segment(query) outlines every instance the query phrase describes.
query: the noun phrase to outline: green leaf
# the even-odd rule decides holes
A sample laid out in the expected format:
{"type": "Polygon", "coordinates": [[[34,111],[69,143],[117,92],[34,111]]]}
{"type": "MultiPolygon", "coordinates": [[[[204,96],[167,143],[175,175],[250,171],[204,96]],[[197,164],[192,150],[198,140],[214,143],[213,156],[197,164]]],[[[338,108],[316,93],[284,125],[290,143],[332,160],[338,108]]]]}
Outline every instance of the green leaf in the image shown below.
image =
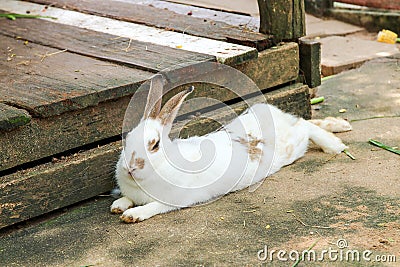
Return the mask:
{"type": "Polygon", "coordinates": [[[57,19],[57,18],[49,16],[32,15],[28,14],[24,14],[8,13],[2,13],[1,15],[0,13],[0,17],[5,17],[11,20],[16,20],[16,18],[44,18],[57,19]]]}
{"type": "Polygon", "coordinates": [[[16,20],[16,17],[13,15],[10,14],[6,17],[11,20],[16,20]]]}
{"type": "Polygon", "coordinates": [[[376,146],[389,151],[396,154],[400,155],[400,150],[396,149],[393,147],[388,146],[378,141],[371,139],[369,139],[369,143],[376,146]]]}
{"type": "Polygon", "coordinates": [[[310,101],[311,105],[317,104],[323,102],[325,100],[323,96],[322,97],[312,98],[310,101]]]}
{"type": "Polygon", "coordinates": [[[322,82],[332,78],[335,76],[333,75],[329,75],[331,76],[326,76],[322,78],[321,79],[322,82]]]}

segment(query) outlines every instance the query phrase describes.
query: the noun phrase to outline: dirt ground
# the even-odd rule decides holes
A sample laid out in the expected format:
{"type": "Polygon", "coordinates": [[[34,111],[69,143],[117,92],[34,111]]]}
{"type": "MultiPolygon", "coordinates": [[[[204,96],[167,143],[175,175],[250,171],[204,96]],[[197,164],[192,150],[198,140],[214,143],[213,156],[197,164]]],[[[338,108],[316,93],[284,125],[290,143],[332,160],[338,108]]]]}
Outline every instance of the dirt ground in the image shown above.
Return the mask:
{"type": "Polygon", "coordinates": [[[332,157],[311,146],[305,157],[268,178],[254,193],[246,190],[230,194],[209,204],[156,216],[138,224],[125,224],[120,222],[118,216],[109,213],[109,206],[114,199],[109,196],[102,196],[58,212],[0,234],[0,266],[208,266],[291,266],[295,262],[297,254],[313,246],[317,256],[300,262],[299,266],[396,266],[396,263],[378,262],[378,258],[388,261],[400,260],[400,156],[368,144],[368,139],[373,138],[392,146],[400,145],[400,56],[370,61],[358,69],[345,72],[325,81],[317,93],[327,99],[319,106],[314,106],[314,117],[341,116],[351,121],[354,131],[339,134],[357,160],[352,160],[344,154],[332,157]],[[278,258],[278,253],[271,250],[282,250],[288,252],[278,258]],[[359,253],[361,259],[351,258],[352,253],[359,253]],[[346,113],[339,113],[339,109],[346,109],[346,113]],[[324,254],[324,262],[319,260],[324,254]]]}

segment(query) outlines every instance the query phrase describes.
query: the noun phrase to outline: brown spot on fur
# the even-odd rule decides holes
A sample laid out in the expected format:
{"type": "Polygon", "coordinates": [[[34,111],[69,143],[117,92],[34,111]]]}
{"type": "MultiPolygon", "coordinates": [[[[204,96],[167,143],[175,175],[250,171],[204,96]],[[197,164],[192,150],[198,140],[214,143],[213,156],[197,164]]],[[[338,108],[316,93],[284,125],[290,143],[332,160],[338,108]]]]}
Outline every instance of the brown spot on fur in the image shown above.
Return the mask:
{"type": "Polygon", "coordinates": [[[135,161],[136,167],[139,169],[143,169],[145,164],[144,159],[140,158],[136,158],[135,161]]]}
{"type": "Polygon", "coordinates": [[[155,148],[154,147],[159,140],[154,139],[148,142],[148,150],[153,153],[158,151],[159,149],[159,147],[155,148]]]}
{"type": "Polygon", "coordinates": [[[135,158],[135,152],[132,152],[131,160],[130,160],[128,168],[131,169],[133,167],[139,169],[143,169],[144,167],[145,162],[143,158],[135,158]]]}
{"type": "Polygon", "coordinates": [[[247,146],[249,155],[252,161],[261,159],[262,154],[262,150],[256,146],[260,143],[264,144],[265,142],[264,140],[255,138],[250,134],[248,135],[249,139],[250,140],[246,140],[245,138],[240,137],[239,140],[237,140],[239,143],[244,145],[247,146]]]}

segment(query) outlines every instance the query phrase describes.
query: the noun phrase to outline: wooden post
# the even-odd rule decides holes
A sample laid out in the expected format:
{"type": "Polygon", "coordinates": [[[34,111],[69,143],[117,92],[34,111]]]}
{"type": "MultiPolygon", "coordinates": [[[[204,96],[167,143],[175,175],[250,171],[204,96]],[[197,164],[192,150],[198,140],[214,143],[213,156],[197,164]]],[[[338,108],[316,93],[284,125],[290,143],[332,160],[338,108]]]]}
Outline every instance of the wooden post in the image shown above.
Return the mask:
{"type": "Polygon", "coordinates": [[[260,32],[266,34],[270,34],[274,36],[274,40],[277,42],[284,40],[296,40],[305,35],[305,11],[304,0],[258,0],[258,4],[260,13],[260,32]]]}
{"type": "Polygon", "coordinates": [[[300,60],[300,70],[302,75],[304,76],[305,82],[310,88],[318,87],[321,83],[321,70],[320,66],[321,54],[321,44],[316,41],[302,38],[299,40],[300,60]]]}

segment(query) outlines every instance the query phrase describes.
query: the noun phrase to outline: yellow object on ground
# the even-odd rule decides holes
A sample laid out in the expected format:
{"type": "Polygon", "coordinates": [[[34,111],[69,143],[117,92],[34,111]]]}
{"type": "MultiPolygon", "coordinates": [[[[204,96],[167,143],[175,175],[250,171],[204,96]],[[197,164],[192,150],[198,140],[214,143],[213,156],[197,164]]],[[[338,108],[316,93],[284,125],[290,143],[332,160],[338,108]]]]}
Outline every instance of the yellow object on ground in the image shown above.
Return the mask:
{"type": "Polygon", "coordinates": [[[391,44],[396,44],[397,34],[389,30],[386,30],[384,29],[378,33],[377,41],[382,42],[388,43],[391,44]]]}

